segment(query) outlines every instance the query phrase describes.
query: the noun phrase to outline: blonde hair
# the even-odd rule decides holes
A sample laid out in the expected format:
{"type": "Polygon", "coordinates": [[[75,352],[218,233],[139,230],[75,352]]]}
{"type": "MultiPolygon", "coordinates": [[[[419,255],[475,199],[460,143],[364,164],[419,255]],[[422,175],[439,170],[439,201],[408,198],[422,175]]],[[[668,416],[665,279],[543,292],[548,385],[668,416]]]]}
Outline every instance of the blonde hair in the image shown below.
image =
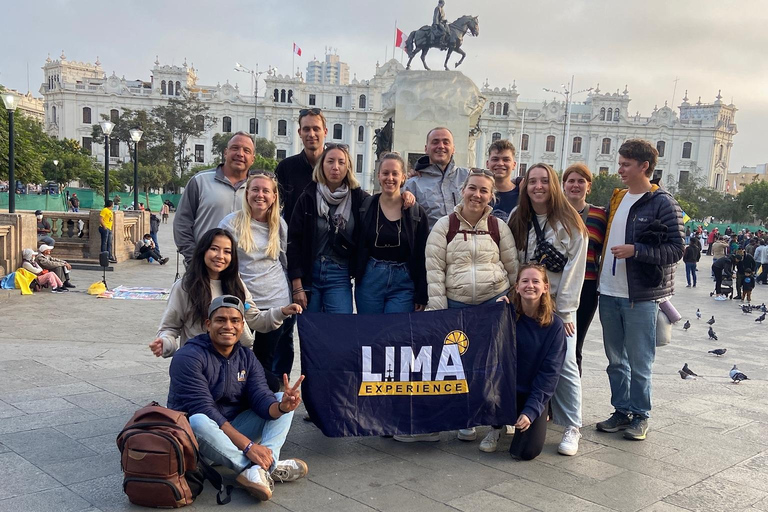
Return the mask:
{"type": "Polygon", "coordinates": [[[360,185],[355,176],[350,154],[348,148],[344,145],[328,143],[326,147],[315,165],[312,176],[312,180],[317,183],[327,185],[327,181],[323,169],[323,165],[328,153],[332,150],[338,150],[343,152],[346,160],[346,164],[347,172],[342,182],[347,184],[350,190],[360,188],[360,185]]]}
{"type": "MultiPolygon", "coordinates": [[[[519,269],[514,289],[512,295],[512,303],[518,316],[524,315],[521,296],[517,291],[517,286],[524,270],[531,269],[537,270],[543,282],[549,287],[549,282],[546,268],[542,265],[535,263],[529,263],[521,266],[519,269]]],[[[542,327],[548,326],[552,323],[554,314],[554,306],[550,292],[546,292],[541,295],[538,308],[535,315],[532,319],[542,327]]]]}
{"type": "Polygon", "coordinates": [[[248,196],[251,183],[258,178],[265,178],[272,182],[275,200],[268,212],[267,222],[269,235],[268,242],[265,253],[270,259],[277,260],[280,250],[280,200],[276,177],[272,173],[258,171],[249,177],[246,183],[245,192],[243,197],[241,210],[237,213],[234,219],[234,225],[235,235],[238,240],[238,246],[246,253],[254,252],[259,250],[253,239],[251,228],[252,212],[251,207],[248,201],[248,196]]]}

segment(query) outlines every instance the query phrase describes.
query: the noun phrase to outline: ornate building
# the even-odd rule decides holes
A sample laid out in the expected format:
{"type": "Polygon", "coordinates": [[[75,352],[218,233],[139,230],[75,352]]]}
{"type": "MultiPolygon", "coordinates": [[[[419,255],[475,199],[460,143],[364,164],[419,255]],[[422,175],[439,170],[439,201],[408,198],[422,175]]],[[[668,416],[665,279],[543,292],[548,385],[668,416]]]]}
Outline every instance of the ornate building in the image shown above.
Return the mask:
{"type": "MultiPolygon", "coordinates": [[[[325,59],[338,70],[335,81],[315,78],[311,82],[298,73],[292,76],[269,73],[265,75],[266,90],[255,105],[255,98],[230,84],[198,85],[195,67],[184,62],[181,66],[162,65],[156,60],[148,81],[132,80],[105,74],[98,59],[94,64],[68,61],[63,53],[58,60],[47,59],[43,67],[44,81],[40,90],[45,99],[45,127],[50,135],[75,139],[102,159],[103,147],[91,143],[91,129],[105,115],[116,118],[123,108],[148,110],[184,93],[195,94],[210,107],[210,112],[217,120],[213,128],[202,136],[189,141],[188,150],[195,163],[213,162],[212,137],[217,133],[244,131],[271,140],[276,146],[278,160],[301,151],[297,122],[300,108],[321,107],[328,122],[328,141],[348,143],[358,177],[366,189],[373,189],[375,157],[373,149],[374,131],[384,125],[388,113],[383,100],[404,68],[396,59],[379,66],[370,80],[353,79],[345,84],[342,61],[325,59]]],[[[711,187],[723,190],[736,126],[734,122],[736,106],[723,104],[720,93],[712,104],[690,104],[686,95],[677,112],[666,105],[653,111],[650,116],[629,113],[629,92],[601,93],[598,86],[583,103],[571,103],[569,134],[566,143],[566,164],[583,160],[595,172],[616,173],[619,145],[628,138],[639,137],[653,141],[660,153],[657,171],[666,187],[682,180],[696,179],[711,187]]],[[[509,138],[517,148],[520,173],[533,163],[543,161],[560,170],[565,128],[565,102],[532,102],[519,100],[516,86],[491,89],[487,82],[481,90],[485,102],[476,127],[468,132],[469,147],[474,149],[460,165],[484,166],[488,146],[496,138],[509,138]]],[[[111,164],[116,165],[129,159],[128,147],[115,140],[110,149],[111,164]]],[[[307,72],[316,78],[325,72],[318,61],[311,61],[307,72]]]]}
{"type": "Polygon", "coordinates": [[[16,112],[24,115],[42,124],[44,121],[44,110],[43,99],[35,97],[29,92],[25,94],[13,89],[5,89],[2,94],[10,94],[16,97],[18,104],[16,112]]]}

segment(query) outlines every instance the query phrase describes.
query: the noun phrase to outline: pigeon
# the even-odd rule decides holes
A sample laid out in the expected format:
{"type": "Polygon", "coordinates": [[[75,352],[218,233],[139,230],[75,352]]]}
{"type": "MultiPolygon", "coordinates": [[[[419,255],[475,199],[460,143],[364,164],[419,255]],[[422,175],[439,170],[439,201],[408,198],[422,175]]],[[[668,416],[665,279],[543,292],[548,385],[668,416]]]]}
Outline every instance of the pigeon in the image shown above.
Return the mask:
{"type": "Polygon", "coordinates": [[[678,370],[679,376],[680,374],[681,379],[686,380],[695,380],[696,378],[695,376],[689,375],[682,371],[683,370],[678,370]]]}
{"type": "Polygon", "coordinates": [[[710,353],[714,354],[719,357],[720,356],[724,355],[726,353],[727,349],[723,348],[724,349],[716,349],[708,351],[708,353],[710,353]]]}
{"type": "Polygon", "coordinates": [[[710,326],[714,324],[715,322],[714,314],[706,323],[710,325],[710,326]]]}
{"type": "Polygon", "coordinates": [[[764,313],[755,319],[755,322],[763,323],[761,322],[764,321],[766,317],[766,313],[764,311],[764,313]]]}
{"type": "Polygon", "coordinates": [[[741,308],[743,313],[746,314],[751,314],[752,312],[752,308],[748,305],[742,305],[741,308]]]}
{"type": "Polygon", "coordinates": [[[701,319],[702,315],[701,314],[700,309],[697,308],[696,315],[697,319],[701,319]]]}
{"type": "Polygon", "coordinates": [[[731,379],[732,379],[734,383],[739,383],[743,380],[749,380],[749,378],[743,373],[738,370],[737,365],[734,365],[732,369],[730,370],[729,375],[731,379]]]}
{"type": "Polygon", "coordinates": [[[687,319],[683,327],[686,332],[691,326],[690,322],[687,319]]]}
{"type": "Polygon", "coordinates": [[[717,341],[718,339],[718,338],[715,332],[712,328],[711,325],[708,330],[709,339],[713,339],[717,341]]]}
{"type": "Polygon", "coordinates": [[[687,375],[695,377],[699,376],[691,370],[686,362],[681,370],[681,371],[687,375]]]}

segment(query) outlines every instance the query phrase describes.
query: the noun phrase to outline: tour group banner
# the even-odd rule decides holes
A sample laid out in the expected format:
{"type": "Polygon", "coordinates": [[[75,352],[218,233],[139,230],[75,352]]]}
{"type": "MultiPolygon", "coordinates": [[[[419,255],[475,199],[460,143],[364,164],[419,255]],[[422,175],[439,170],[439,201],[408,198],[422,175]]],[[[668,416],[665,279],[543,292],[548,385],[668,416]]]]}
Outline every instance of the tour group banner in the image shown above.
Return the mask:
{"type": "Polygon", "coordinates": [[[514,424],[516,420],[516,341],[512,307],[503,303],[491,305],[417,313],[368,315],[343,315],[305,312],[298,317],[302,371],[305,377],[302,387],[302,396],[310,416],[325,435],[330,437],[411,434],[460,429],[472,426],[514,424]]]}

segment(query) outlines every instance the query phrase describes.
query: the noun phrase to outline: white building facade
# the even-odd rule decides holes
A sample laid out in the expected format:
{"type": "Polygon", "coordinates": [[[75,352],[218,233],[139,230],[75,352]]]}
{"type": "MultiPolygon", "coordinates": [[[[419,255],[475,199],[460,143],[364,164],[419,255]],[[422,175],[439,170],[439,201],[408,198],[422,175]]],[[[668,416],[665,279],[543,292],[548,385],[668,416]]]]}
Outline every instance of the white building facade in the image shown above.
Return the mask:
{"type": "MultiPolygon", "coordinates": [[[[94,64],[68,61],[63,53],[58,60],[47,59],[43,67],[44,81],[40,90],[44,97],[45,128],[52,137],[76,139],[94,155],[103,159],[104,147],[91,142],[92,125],[99,123],[104,115],[117,119],[122,109],[149,110],[183,94],[194,94],[208,106],[217,123],[207,132],[189,141],[187,150],[195,164],[213,163],[212,138],[215,134],[242,131],[266,138],[276,144],[278,160],[297,153],[302,149],[297,122],[300,109],[316,107],[322,109],[328,124],[327,141],[349,144],[355,171],[364,188],[373,190],[375,159],[373,146],[375,129],[383,127],[386,121],[381,97],[390,90],[398,73],[406,72],[399,62],[392,60],[377,68],[371,80],[358,81],[356,77],[347,84],[341,75],[332,83],[314,78],[312,84],[300,74],[293,76],[265,73],[266,89],[257,100],[228,83],[209,86],[198,84],[196,69],[185,62],[180,66],[161,65],[156,59],[149,80],[127,80],[113,73],[107,77],[97,60],[94,64]]],[[[657,171],[666,186],[694,178],[708,186],[723,190],[734,136],[737,132],[734,120],[736,107],[722,103],[719,93],[714,103],[690,105],[686,96],[677,113],[666,105],[647,116],[629,115],[629,92],[602,94],[597,87],[584,103],[572,104],[565,165],[582,160],[595,172],[616,173],[619,147],[625,139],[638,137],[653,141],[660,153],[657,171]]],[[[565,102],[527,102],[519,100],[516,87],[492,89],[486,84],[481,90],[486,102],[476,128],[466,135],[476,150],[472,161],[457,164],[484,167],[488,146],[497,138],[510,139],[518,149],[518,167],[521,173],[531,164],[544,161],[562,170],[561,154],[564,136],[565,102]]],[[[128,146],[114,140],[110,149],[110,162],[114,166],[129,160],[128,146]]],[[[345,69],[335,54],[331,63],[339,70],[345,69]]],[[[307,69],[317,77],[324,69],[313,70],[314,60],[307,69]]]]}

